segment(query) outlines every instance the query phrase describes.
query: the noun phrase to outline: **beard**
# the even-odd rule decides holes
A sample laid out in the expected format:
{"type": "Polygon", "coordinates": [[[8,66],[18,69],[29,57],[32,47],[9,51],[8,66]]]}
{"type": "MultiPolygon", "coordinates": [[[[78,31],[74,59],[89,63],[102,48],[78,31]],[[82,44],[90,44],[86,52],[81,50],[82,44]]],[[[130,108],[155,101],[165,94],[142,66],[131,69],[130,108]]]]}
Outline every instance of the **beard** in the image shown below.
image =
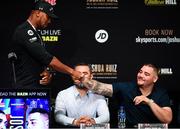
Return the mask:
{"type": "Polygon", "coordinates": [[[86,89],[86,87],[82,84],[84,83],[78,83],[80,84],[75,84],[78,89],[86,89]]]}

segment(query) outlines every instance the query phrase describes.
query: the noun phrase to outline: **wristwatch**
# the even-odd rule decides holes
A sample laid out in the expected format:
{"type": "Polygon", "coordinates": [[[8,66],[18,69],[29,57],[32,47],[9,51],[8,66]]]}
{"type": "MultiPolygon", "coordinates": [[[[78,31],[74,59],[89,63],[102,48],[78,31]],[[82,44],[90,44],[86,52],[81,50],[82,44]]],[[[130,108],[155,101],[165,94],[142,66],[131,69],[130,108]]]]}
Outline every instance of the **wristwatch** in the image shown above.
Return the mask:
{"type": "Polygon", "coordinates": [[[154,103],[154,100],[153,99],[149,99],[148,104],[154,103]]]}

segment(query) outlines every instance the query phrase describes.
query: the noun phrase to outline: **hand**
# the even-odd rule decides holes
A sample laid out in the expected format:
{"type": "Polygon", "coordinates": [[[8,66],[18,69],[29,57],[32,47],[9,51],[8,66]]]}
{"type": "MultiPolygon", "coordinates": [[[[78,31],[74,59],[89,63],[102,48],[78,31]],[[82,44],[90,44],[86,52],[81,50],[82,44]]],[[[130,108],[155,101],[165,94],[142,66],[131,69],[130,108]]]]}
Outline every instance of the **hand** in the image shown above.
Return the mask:
{"type": "Polygon", "coordinates": [[[79,80],[80,82],[81,80],[84,76],[84,74],[78,71],[73,70],[75,71],[72,72],[72,76],[71,74],[73,80],[75,81],[79,80]]]}
{"type": "Polygon", "coordinates": [[[74,119],[72,124],[75,126],[80,127],[80,120],[78,119],[74,119]]]}
{"type": "Polygon", "coordinates": [[[91,88],[95,85],[95,81],[88,77],[85,77],[85,76],[81,79],[81,83],[84,84],[82,85],[88,89],[93,89],[91,88]]]}
{"type": "Polygon", "coordinates": [[[81,116],[80,118],[75,120],[74,123],[74,125],[79,126],[81,125],[79,124],[85,124],[86,126],[90,126],[96,123],[94,119],[88,116],[81,116]]]}
{"type": "Polygon", "coordinates": [[[95,120],[92,118],[89,119],[85,122],[86,126],[93,126],[91,125],[96,124],[95,120]]]}
{"type": "Polygon", "coordinates": [[[42,80],[41,78],[40,83],[42,85],[47,85],[51,82],[52,78],[52,74],[46,70],[45,70],[39,75],[42,76],[42,80]]]}
{"type": "Polygon", "coordinates": [[[83,77],[79,79],[72,77],[73,81],[76,86],[85,87],[88,89],[91,89],[92,87],[92,80],[88,75],[87,77],[84,73],[83,76],[83,77]],[[91,80],[91,81],[90,82],[90,80],[91,80]]]}
{"type": "Polygon", "coordinates": [[[52,5],[56,5],[56,0],[44,0],[47,2],[51,4],[52,5]]]}
{"type": "Polygon", "coordinates": [[[145,104],[148,104],[150,100],[150,99],[143,95],[139,96],[136,96],[133,101],[135,104],[136,105],[140,104],[141,102],[145,104]]]}
{"type": "Polygon", "coordinates": [[[90,126],[96,123],[94,119],[88,116],[83,116],[81,117],[80,118],[80,123],[84,123],[86,126],[90,126]]]}

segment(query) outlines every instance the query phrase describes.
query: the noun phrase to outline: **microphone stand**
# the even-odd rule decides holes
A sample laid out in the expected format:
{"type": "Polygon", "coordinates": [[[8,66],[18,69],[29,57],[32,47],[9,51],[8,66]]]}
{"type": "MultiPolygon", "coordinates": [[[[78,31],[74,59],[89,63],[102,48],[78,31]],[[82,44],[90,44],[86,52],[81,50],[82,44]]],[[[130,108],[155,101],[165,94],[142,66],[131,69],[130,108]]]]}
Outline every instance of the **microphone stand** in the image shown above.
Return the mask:
{"type": "Polygon", "coordinates": [[[13,78],[13,83],[15,87],[16,85],[16,81],[17,83],[16,78],[15,65],[14,64],[16,59],[17,61],[17,57],[15,53],[14,52],[10,52],[8,55],[8,59],[9,59],[12,66],[13,78]]]}
{"type": "Polygon", "coordinates": [[[16,86],[16,74],[15,70],[14,61],[12,61],[12,67],[13,75],[14,83],[16,86]]]}

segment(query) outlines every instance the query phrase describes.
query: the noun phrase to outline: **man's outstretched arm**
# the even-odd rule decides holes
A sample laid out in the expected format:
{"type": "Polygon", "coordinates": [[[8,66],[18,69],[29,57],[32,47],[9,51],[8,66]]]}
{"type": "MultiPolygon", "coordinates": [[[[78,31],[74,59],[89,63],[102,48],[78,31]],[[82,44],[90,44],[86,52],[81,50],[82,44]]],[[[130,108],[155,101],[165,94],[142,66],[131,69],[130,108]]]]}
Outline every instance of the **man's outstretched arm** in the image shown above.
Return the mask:
{"type": "Polygon", "coordinates": [[[113,91],[112,84],[103,83],[95,80],[89,80],[88,78],[84,78],[82,81],[83,85],[87,88],[98,94],[112,97],[113,93],[113,91]]]}
{"type": "Polygon", "coordinates": [[[64,64],[58,59],[55,57],[54,56],[49,65],[49,66],[56,70],[56,71],[71,75],[72,76],[77,79],[79,79],[83,77],[83,74],[79,73],[81,72],[76,71],[70,67],[64,64]]]}

